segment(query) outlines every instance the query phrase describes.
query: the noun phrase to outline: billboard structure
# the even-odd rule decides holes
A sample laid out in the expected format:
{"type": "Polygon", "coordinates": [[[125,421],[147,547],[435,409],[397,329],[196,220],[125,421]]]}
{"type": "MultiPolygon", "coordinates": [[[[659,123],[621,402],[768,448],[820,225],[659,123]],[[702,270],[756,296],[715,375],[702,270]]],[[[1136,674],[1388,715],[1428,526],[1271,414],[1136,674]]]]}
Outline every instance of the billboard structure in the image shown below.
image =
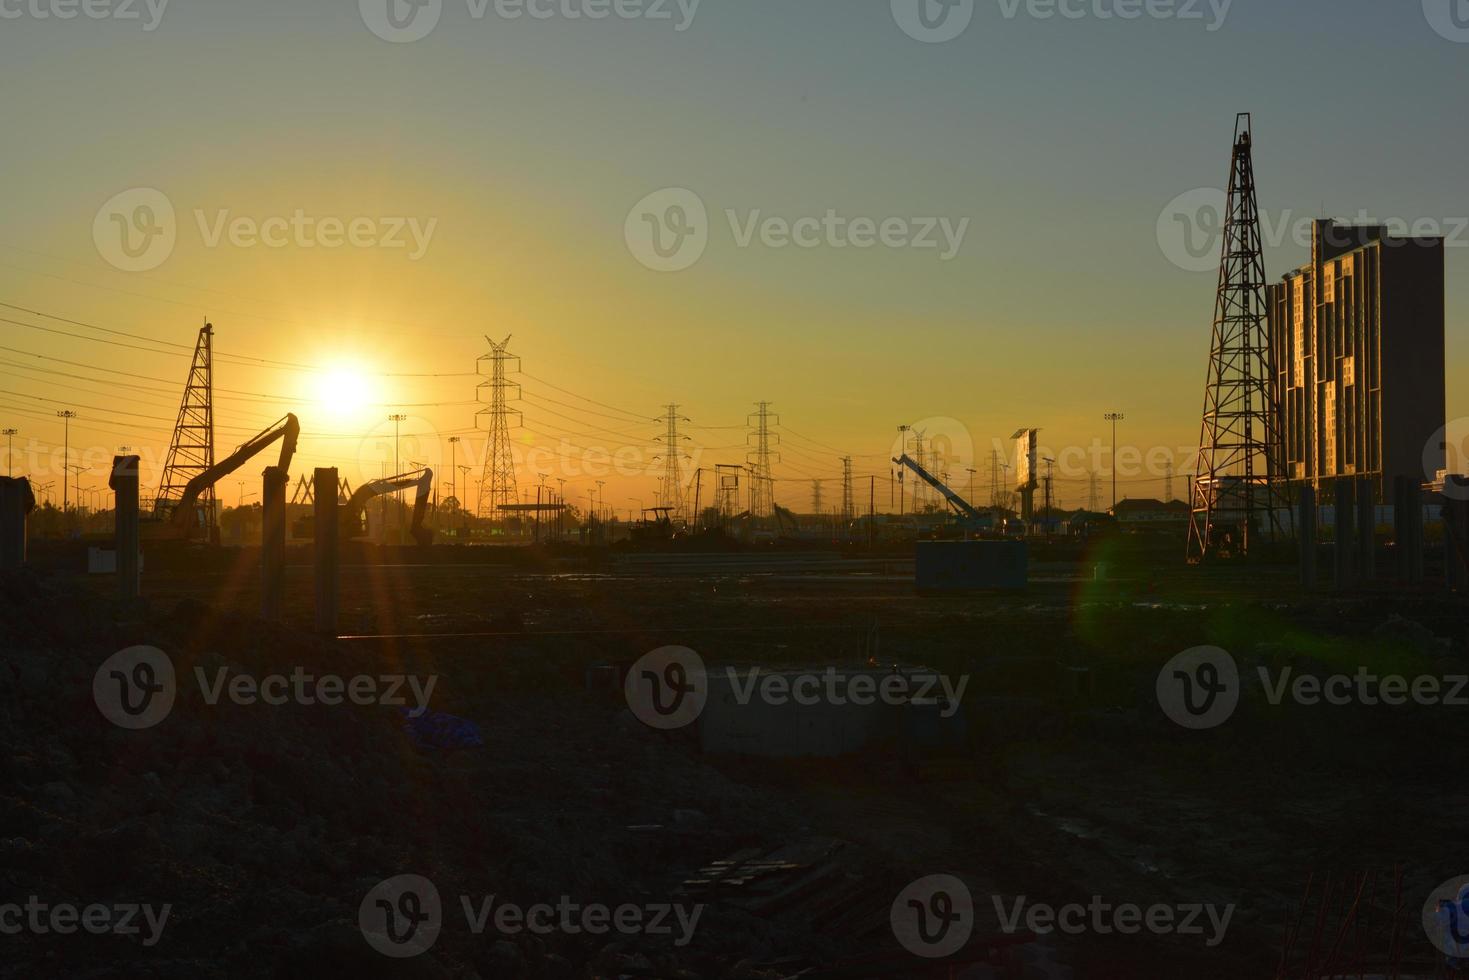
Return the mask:
{"type": "Polygon", "coordinates": [[[1021,501],[1021,518],[1028,523],[1033,519],[1034,493],[1038,485],[1037,476],[1038,428],[1023,428],[1016,431],[1011,437],[1016,443],[1016,489],[1021,501]]]}

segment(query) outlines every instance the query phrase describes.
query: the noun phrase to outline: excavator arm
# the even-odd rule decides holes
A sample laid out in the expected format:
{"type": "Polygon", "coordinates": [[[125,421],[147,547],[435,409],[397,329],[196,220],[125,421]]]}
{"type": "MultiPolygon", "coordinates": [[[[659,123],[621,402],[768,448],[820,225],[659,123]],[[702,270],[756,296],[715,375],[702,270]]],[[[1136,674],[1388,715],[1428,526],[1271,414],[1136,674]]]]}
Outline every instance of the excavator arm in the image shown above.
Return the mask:
{"type": "Polygon", "coordinates": [[[300,432],[299,421],[294,414],[289,413],[273,425],[235,449],[230,455],[193,477],[186,485],[177,503],[173,505],[169,522],[174,533],[186,538],[195,524],[195,511],[198,499],[209,487],[236,470],[276,440],[282,441],[278,465],[283,471],[288,469],[295,452],[300,432]]]}
{"type": "Polygon", "coordinates": [[[960,518],[972,521],[983,521],[987,518],[951,489],[904,453],[901,457],[892,460],[896,465],[905,466],[941,494],[960,518]]]}
{"type": "Polygon", "coordinates": [[[410,533],[417,543],[424,546],[430,544],[433,538],[433,531],[424,527],[423,522],[428,501],[432,493],[434,475],[432,469],[425,468],[362,484],[352,495],[340,514],[340,536],[344,540],[362,536],[363,512],[369,499],[412,486],[417,486],[410,533]]]}

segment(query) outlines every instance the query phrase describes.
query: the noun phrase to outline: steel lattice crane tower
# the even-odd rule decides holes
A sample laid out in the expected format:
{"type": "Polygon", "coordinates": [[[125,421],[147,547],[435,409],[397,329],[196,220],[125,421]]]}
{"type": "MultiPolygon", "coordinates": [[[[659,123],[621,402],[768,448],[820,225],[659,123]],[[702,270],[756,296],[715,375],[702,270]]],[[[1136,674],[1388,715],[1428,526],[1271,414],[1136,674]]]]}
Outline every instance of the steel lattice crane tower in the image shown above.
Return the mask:
{"type": "MultiPolygon", "coordinates": [[[[199,332],[191,365],[154,506],[155,515],[166,520],[171,516],[173,507],[182,497],[186,486],[192,478],[213,467],[215,462],[214,421],[212,402],[212,324],[206,322],[199,332]]],[[[216,535],[216,495],[212,484],[197,497],[197,509],[204,517],[207,540],[213,541],[216,535]]]]}
{"type": "Polygon", "coordinates": [[[681,464],[683,456],[680,443],[689,437],[679,435],[678,426],[679,421],[689,422],[688,418],[678,416],[678,404],[667,404],[665,415],[655,420],[667,423],[665,435],[659,438],[664,444],[663,460],[665,464],[662,488],[662,505],[669,508],[669,516],[677,521],[683,514],[684,503],[681,464]]]}
{"type": "Polygon", "coordinates": [[[778,445],[779,435],[770,432],[770,423],[779,424],[779,417],[769,412],[770,402],[757,402],[757,413],[751,413],[748,419],[755,431],[746,436],[755,438],[755,448],[747,453],[747,460],[751,468],[751,512],[755,518],[767,518],[773,514],[773,490],[770,466],[774,462],[779,462],[778,454],[771,451],[772,440],[778,445]]]}
{"type": "Polygon", "coordinates": [[[475,514],[482,518],[500,517],[500,507],[517,504],[517,488],[510,436],[511,424],[520,425],[521,412],[507,407],[509,402],[520,398],[520,384],[506,380],[507,371],[520,369],[520,358],[508,352],[510,338],[508,334],[504,341],[497,343],[486,337],[492,351],[478,359],[477,366],[479,375],[488,375],[489,380],[479,383],[477,391],[479,401],[488,402],[490,407],[479,411],[475,419],[489,415],[489,435],[475,514]]]}
{"type": "Polygon", "coordinates": [[[1191,490],[1191,518],[1187,549],[1188,561],[1197,563],[1216,556],[1248,554],[1257,519],[1262,517],[1273,542],[1280,534],[1280,510],[1285,504],[1279,481],[1285,476],[1279,455],[1279,408],[1272,395],[1273,364],[1268,334],[1262,241],[1252,156],[1253,139],[1250,114],[1237,115],[1225,216],[1221,260],[1209,365],[1206,380],[1198,466],[1191,490]]]}

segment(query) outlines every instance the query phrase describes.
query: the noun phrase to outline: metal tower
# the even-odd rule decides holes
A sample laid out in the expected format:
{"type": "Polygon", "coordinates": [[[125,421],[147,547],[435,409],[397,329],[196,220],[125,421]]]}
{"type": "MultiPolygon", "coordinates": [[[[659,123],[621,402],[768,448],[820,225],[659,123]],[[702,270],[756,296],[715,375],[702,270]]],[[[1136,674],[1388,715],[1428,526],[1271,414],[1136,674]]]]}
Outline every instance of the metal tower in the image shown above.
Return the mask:
{"type": "Polygon", "coordinates": [[[520,358],[508,352],[510,338],[508,334],[504,341],[497,343],[486,337],[492,351],[477,360],[478,374],[489,376],[489,380],[479,383],[477,393],[480,401],[489,403],[490,407],[479,411],[476,416],[477,424],[480,417],[489,416],[489,435],[475,514],[482,518],[499,518],[501,506],[517,504],[517,488],[510,436],[511,416],[515,417],[513,424],[521,424],[521,412],[506,407],[509,401],[520,399],[521,385],[506,380],[507,370],[520,370],[520,358]]]}
{"type": "Polygon", "coordinates": [[[679,405],[667,404],[665,415],[655,420],[667,423],[665,435],[657,438],[664,443],[663,461],[665,465],[662,486],[662,505],[671,508],[668,516],[676,521],[683,516],[684,501],[681,462],[683,455],[680,444],[681,440],[688,440],[687,436],[679,436],[678,425],[679,421],[689,422],[688,418],[680,417],[677,412],[679,405]]]}
{"type": "Polygon", "coordinates": [[[751,468],[751,511],[755,518],[767,518],[773,514],[773,490],[770,466],[774,462],[779,462],[778,454],[771,451],[772,440],[778,445],[780,435],[770,433],[769,428],[772,420],[779,425],[779,417],[769,411],[770,402],[757,402],[757,413],[751,413],[747,419],[755,430],[746,437],[755,439],[755,448],[747,452],[747,460],[751,468]]]}
{"type": "Polygon", "coordinates": [[[1285,475],[1279,456],[1279,406],[1273,400],[1271,386],[1273,367],[1266,320],[1265,279],[1260,225],[1252,157],[1252,131],[1250,114],[1237,115],[1226,208],[1211,353],[1206,381],[1198,466],[1192,486],[1191,520],[1187,548],[1188,561],[1196,563],[1215,557],[1247,555],[1260,518],[1273,542],[1280,533],[1280,510],[1285,504],[1278,481],[1285,475]]]}
{"type": "MultiPolygon", "coordinates": [[[[168,519],[190,480],[215,464],[212,394],[212,324],[206,322],[199,332],[191,365],[154,506],[155,516],[168,519]]],[[[216,497],[214,487],[210,485],[197,498],[198,512],[204,515],[206,539],[213,541],[216,531],[216,497]]]]}
{"type": "Polygon", "coordinates": [[[818,517],[822,514],[822,482],[819,478],[811,480],[812,488],[812,513],[818,517]]]}

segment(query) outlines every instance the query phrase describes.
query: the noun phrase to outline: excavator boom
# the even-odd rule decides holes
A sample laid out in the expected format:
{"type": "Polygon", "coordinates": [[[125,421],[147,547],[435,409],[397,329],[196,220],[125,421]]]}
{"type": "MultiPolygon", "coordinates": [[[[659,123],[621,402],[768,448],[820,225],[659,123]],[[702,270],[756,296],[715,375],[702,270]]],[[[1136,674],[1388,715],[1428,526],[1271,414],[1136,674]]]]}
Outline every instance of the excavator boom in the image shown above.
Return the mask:
{"type": "Polygon", "coordinates": [[[907,455],[900,456],[892,461],[899,466],[905,466],[940,493],[960,517],[972,521],[986,521],[988,518],[907,455]]]}
{"type": "Polygon", "coordinates": [[[276,440],[282,440],[278,466],[287,471],[294,456],[300,432],[299,421],[294,414],[289,413],[273,425],[235,449],[230,455],[194,476],[186,485],[179,499],[172,507],[169,522],[171,534],[186,538],[196,523],[195,512],[198,499],[209,487],[236,470],[276,440]]]}
{"type": "Polygon", "coordinates": [[[428,501],[432,493],[433,483],[433,471],[429,467],[365,483],[357,489],[340,513],[340,536],[345,540],[362,536],[363,512],[368,501],[377,496],[413,486],[417,486],[410,534],[419,545],[428,545],[433,540],[433,531],[422,526],[428,501]]]}

